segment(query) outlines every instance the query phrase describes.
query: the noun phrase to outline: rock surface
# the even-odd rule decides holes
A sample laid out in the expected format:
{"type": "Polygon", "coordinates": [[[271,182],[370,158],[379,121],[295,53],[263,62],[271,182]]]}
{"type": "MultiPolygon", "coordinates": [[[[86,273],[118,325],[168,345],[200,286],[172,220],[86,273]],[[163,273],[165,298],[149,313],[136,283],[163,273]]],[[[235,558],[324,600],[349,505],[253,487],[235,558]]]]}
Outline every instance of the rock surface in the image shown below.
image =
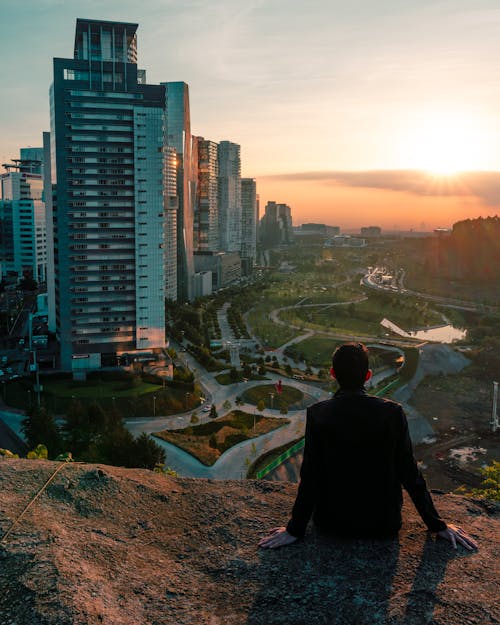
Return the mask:
{"type": "MultiPolygon", "coordinates": [[[[285,523],[295,496],[296,485],[253,481],[216,481],[167,477],[147,471],[81,464],[66,465],[0,545],[0,625],[241,625],[366,625],[486,625],[499,623],[497,574],[499,522],[495,506],[450,495],[435,495],[436,504],[444,518],[463,525],[481,543],[479,552],[454,551],[448,543],[434,540],[426,531],[408,500],[404,508],[404,526],[398,540],[343,541],[321,536],[311,527],[305,540],[280,551],[261,551],[255,545],[269,528],[285,523]]],[[[48,461],[0,460],[0,539],[58,466],[48,461]]]]}

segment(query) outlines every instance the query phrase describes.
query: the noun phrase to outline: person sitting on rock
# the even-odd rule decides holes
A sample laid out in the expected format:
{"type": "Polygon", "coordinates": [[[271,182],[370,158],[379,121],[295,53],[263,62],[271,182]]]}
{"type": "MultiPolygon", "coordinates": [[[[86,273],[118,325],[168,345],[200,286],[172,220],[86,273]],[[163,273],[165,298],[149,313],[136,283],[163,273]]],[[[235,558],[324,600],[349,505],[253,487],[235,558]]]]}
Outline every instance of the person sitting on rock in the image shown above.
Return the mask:
{"type": "Polygon", "coordinates": [[[427,528],[456,547],[458,543],[469,549],[477,548],[477,543],[459,527],[442,520],[435,508],[424,479],[415,461],[405,413],[399,403],[367,394],[363,386],[372,376],[368,361],[368,349],[362,344],[347,343],[341,346],[333,353],[331,374],[338,382],[340,388],[331,399],[314,404],[307,411],[304,452],[297,497],[287,526],[274,528],[271,533],[259,542],[260,547],[273,549],[291,544],[304,536],[310,517],[319,530],[339,536],[384,538],[396,536],[401,527],[402,492],[401,485],[406,489],[427,528]]]}

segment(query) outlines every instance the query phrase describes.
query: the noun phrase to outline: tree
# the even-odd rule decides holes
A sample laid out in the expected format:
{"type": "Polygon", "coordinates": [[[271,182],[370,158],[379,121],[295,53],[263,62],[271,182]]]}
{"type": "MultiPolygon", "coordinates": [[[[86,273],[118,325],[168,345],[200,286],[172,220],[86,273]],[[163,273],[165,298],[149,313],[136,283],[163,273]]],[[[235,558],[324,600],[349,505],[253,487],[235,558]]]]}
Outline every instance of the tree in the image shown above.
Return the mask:
{"type": "Polygon", "coordinates": [[[77,458],[82,451],[88,447],[88,443],[87,412],[81,402],[73,400],[68,407],[65,417],[65,424],[64,429],[66,442],[67,446],[77,458]]]}
{"type": "Polygon", "coordinates": [[[21,427],[25,438],[29,448],[33,449],[42,444],[46,446],[49,452],[50,458],[53,458],[63,451],[63,442],[61,434],[53,416],[49,414],[44,406],[35,406],[28,411],[26,417],[23,421],[21,427]]]}
{"type": "Polygon", "coordinates": [[[244,403],[241,397],[239,396],[238,395],[235,399],[235,402],[236,406],[240,406],[244,403]]]}
{"type": "Polygon", "coordinates": [[[285,366],[285,371],[289,377],[290,376],[292,375],[292,368],[290,364],[288,362],[285,366]]]}
{"type": "Polygon", "coordinates": [[[36,281],[30,276],[25,276],[19,283],[19,289],[23,291],[36,291],[38,287],[38,285],[36,281]]]}
{"type": "Polygon", "coordinates": [[[234,382],[238,381],[239,377],[238,371],[233,367],[230,370],[229,375],[231,380],[234,382]]]}
{"type": "Polygon", "coordinates": [[[48,451],[46,446],[42,444],[38,444],[35,449],[28,452],[27,457],[29,459],[48,459],[48,451]]]}
{"type": "Polygon", "coordinates": [[[280,414],[286,415],[287,413],[288,415],[288,406],[286,402],[281,402],[280,405],[280,414]]]}
{"type": "Polygon", "coordinates": [[[227,399],[226,399],[223,404],[223,409],[227,411],[231,409],[231,402],[227,399]]]}
{"type": "Polygon", "coordinates": [[[215,433],[212,433],[210,437],[208,442],[209,446],[213,449],[217,449],[218,443],[217,444],[217,439],[215,433]]]}
{"type": "Polygon", "coordinates": [[[196,411],[194,411],[191,416],[190,423],[194,425],[199,423],[199,418],[197,415],[196,411]]]}
{"type": "Polygon", "coordinates": [[[213,419],[217,418],[218,416],[218,414],[216,408],[214,404],[213,403],[210,409],[209,416],[209,417],[213,419]]]}
{"type": "Polygon", "coordinates": [[[468,496],[477,497],[494,501],[500,502],[500,461],[492,461],[491,465],[479,469],[484,479],[483,479],[479,488],[475,488],[468,492],[465,487],[460,487],[457,491],[468,496]]]}
{"type": "Polygon", "coordinates": [[[257,404],[257,409],[261,414],[265,408],[265,403],[263,399],[260,399],[257,404]]]}
{"type": "Polygon", "coordinates": [[[165,463],[166,456],[164,450],[147,434],[143,432],[134,442],[134,448],[133,465],[134,467],[145,468],[153,470],[156,465],[165,463]]]}

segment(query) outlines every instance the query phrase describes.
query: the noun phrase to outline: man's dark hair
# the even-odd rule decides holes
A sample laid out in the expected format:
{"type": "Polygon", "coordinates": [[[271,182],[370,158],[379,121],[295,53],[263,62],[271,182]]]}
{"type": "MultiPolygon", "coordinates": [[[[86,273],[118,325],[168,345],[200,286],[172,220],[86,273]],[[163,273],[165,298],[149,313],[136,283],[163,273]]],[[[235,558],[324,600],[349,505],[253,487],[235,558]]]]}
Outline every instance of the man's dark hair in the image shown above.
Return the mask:
{"type": "Polygon", "coordinates": [[[335,376],[341,388],[351,390],[356,390],[362,388],[365,382],[368,369],[368,349],[361,343],[346,343],[337,348],[332,357],[332,366],[334,370],[335,376]]]}

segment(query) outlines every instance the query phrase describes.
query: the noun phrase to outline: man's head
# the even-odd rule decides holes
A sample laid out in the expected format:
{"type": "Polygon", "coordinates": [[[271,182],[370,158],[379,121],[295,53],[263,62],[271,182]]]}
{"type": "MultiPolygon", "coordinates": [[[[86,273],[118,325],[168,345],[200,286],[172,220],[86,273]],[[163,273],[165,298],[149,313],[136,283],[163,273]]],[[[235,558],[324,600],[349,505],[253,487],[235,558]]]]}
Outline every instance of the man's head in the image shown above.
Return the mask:
{"type": "Polygon", "coordinates": [[[371,376],[371,372],[368,366],[368,351],[365,345],[358,343],[346,343],[337,348],[332,357],[332,365],[331,374],[338,382],[341,388],[349,390],[356,390],[362,388],[365,382],[369,380],[371,376]]]}

